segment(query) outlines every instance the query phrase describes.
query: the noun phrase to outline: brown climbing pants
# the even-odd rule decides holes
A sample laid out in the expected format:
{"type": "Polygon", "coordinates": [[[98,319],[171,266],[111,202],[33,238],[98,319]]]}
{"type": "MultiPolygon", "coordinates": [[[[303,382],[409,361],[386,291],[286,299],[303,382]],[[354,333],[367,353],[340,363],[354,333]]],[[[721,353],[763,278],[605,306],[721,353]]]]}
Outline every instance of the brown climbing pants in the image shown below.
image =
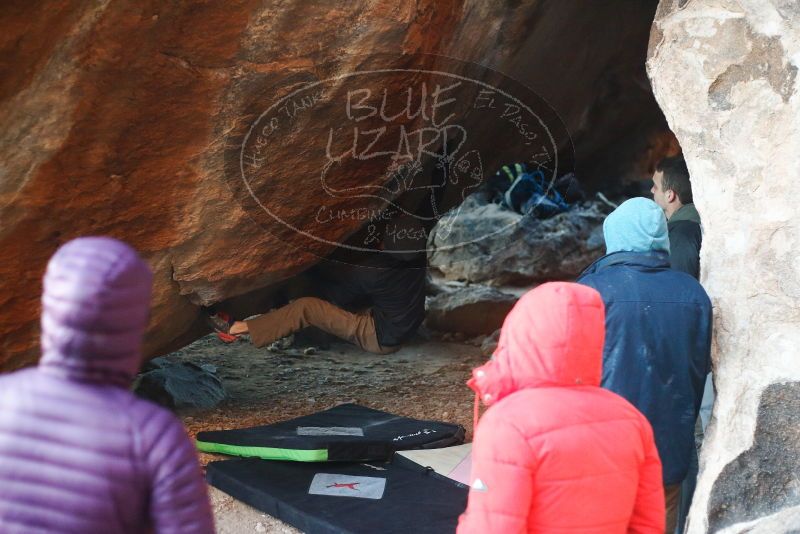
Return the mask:
{"type": "Polygon", "coordinates": [[[666,528],[665,532],[668,534],[674,533],[677,524],[678,508],[680,494],[681,484],[664,486],[666,515],[666,528]]]}
{"type": "Polygon", "coordinates": [[[400,347],[382,347],[378,342],[374,320],[370,312],[359,314],[350,313],[326,301],[311,297],[302,297],[283,307],[246,321],[252,343],[257,347],[261,347],[308,326],[313,326],[354,344],[366,351],[379,354],[386,354],[397,351],[400,347]]]}

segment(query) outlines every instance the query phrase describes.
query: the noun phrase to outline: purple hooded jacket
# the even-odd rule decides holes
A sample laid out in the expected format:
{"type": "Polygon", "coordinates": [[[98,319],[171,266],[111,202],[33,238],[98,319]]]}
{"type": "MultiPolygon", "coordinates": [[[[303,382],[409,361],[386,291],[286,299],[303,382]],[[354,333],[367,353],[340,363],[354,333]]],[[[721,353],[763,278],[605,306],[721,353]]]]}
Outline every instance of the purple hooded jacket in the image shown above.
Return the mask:
{"type": "Polygon", "coordinates": [[[0,376],[0,532],[134,533],[150,530],[160,533],[213,533],[213,522],[206,489],[195,453],[180,421],[168,411],[134,396],[128,388],[140,364],[141,338],[147,323],[153,274],[130,246],[109,238],[90,237],[73,240],[59,249],[49,262],[44,281],[42,317],[42,355],[38,367],[0,376]]]}

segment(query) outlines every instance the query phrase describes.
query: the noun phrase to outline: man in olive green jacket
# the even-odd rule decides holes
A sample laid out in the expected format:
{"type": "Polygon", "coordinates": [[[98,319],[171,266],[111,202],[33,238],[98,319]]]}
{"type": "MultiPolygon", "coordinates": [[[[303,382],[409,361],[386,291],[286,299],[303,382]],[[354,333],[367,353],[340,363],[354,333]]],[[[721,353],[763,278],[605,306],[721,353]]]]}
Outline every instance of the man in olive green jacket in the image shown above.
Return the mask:
{"type": "Polygon", "coordinates": [[[664,159],[658,166],[653,177],[653,186],[651,190],[654,200],[664,211],[667,218],[670,246],[670,261],[672,269],[681,270],[699,280],[699,256],[702,240],[701,224],[700,217],[693,203],[692,190],[687,167],[682,155],[664,159]]]}

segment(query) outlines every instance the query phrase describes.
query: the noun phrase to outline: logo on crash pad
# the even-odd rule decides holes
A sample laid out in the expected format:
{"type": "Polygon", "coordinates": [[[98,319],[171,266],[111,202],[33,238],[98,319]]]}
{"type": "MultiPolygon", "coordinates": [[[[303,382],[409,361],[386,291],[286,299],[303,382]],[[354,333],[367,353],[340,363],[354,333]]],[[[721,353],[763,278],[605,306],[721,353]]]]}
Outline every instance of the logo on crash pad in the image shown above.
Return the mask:
{"type": "Polygon", "coordinates": [[[405,440],[403,439],[417,437],[423,435],[427,435],[431,434],[436,433],[436,430],[429,429],[425,428],[413,433],[398,436],[392,439],[394,442],[405,440]]]}
{"type": "Polygon", "coordinates": [[[353,476],[340,474],[326,473],[317,473],[313,478],[309,488],[308,493],[312,495],[318,495],[340,497],[348,497],[370,499],[381,499],[385,490],[386,478],[375,477],[353,476]]]}
{"type": "Polygon", "coordinates": [[[330,488],[345,488],[350,489],[356,491],[358,491],[356,487],[354,487],[360,484],[359,482],[350,482],[348,483],[335,483],[325,487],[330,488]]]}

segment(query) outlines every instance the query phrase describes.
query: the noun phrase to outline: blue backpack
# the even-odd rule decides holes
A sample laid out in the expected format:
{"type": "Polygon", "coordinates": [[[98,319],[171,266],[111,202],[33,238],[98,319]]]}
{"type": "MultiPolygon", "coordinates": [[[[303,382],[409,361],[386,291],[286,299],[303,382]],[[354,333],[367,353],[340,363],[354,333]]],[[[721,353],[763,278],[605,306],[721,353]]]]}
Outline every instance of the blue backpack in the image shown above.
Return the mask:
{"type": "Polygon", "coordinates": [[[541,170],[528,171],[524,164],[517,163],[512,166],[505,165],[495,175],[498,180],[503,177],[507,178],[510,183],[502,198],[502,202],[507,208],[522,214],[544,219],[569,210],[571,206],[556,189],[551,183],[547,183],[544,174],[541,170]]]}

